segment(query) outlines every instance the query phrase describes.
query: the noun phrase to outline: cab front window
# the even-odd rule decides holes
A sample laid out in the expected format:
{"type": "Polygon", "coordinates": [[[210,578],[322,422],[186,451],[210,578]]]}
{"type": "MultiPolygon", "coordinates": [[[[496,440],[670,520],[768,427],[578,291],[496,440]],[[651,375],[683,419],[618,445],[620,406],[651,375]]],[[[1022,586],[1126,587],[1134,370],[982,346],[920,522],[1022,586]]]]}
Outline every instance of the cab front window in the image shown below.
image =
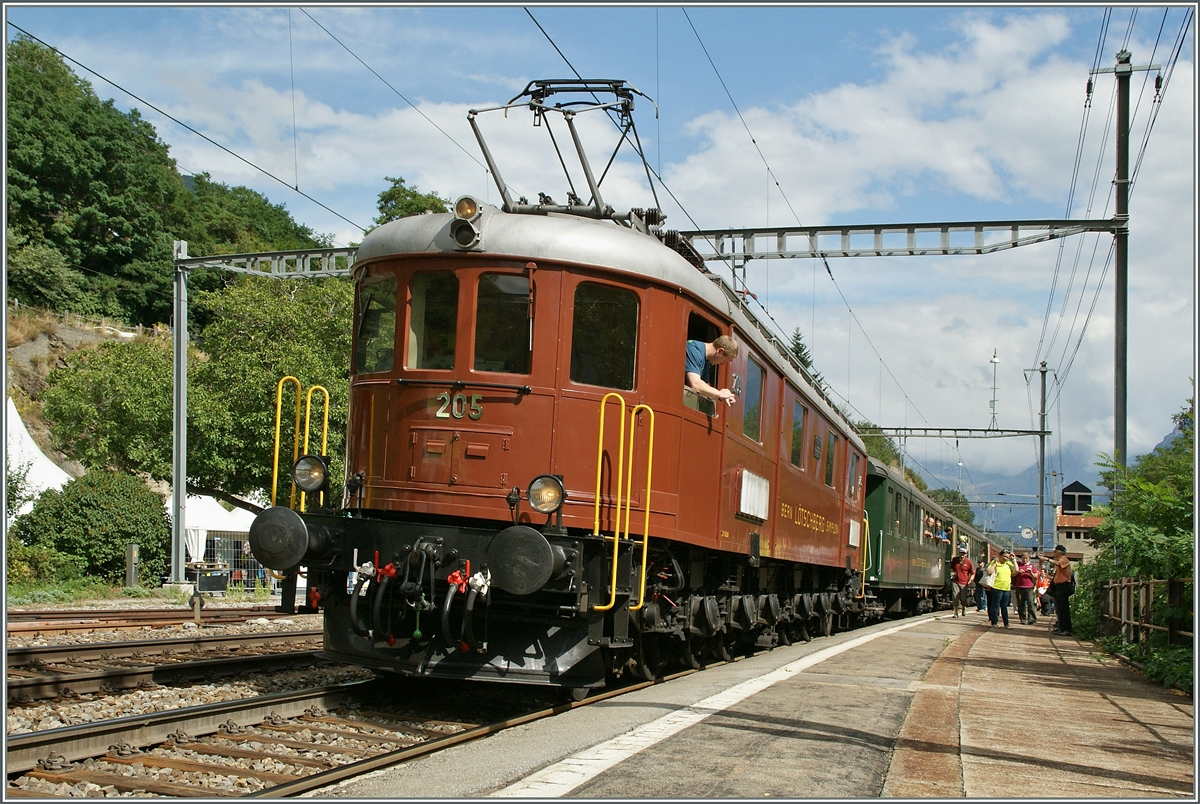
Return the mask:
{"type": "Polygon", "coordinates": [[[406,367],[412,369],[454,369],[458,299],[458,279],[454,274],[445,272],[415,274],[411,283],[408,343],[406,367]]]}
{"type": "Polygon", "coordinates": [[[514,274],[486,273],[480,276],[477,295],[474,370],[479,371],[529,374],[533,323],[530,316],[530,283],[528,277],[514,274]]]}

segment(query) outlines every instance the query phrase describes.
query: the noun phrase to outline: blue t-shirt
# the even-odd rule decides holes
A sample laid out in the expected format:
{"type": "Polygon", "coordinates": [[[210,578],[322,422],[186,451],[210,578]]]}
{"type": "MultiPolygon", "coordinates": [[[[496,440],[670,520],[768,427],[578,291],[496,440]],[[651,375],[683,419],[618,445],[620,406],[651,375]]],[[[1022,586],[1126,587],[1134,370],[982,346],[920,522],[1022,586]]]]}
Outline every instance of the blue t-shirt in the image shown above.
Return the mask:
{"type": "Polygon", "coordinates": [[[706,359],[706,342],[695,340],[688,340],[686,346],[685,380],[688,373],[696,373],[706,382],[710,382],[708,377],[710,366],[706,359]]]}

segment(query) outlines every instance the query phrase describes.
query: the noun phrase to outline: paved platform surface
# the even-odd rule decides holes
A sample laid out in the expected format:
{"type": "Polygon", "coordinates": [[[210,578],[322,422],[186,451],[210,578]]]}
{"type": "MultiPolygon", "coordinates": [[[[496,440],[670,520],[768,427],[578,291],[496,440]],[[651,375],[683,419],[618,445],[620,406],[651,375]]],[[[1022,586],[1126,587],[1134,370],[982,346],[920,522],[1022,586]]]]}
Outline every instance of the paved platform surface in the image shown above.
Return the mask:
{"type": "Polygon", "coordinates": [[[972,612],[962,619],[943,613],[891,622],[775,650],[514,729],[402,766],[317,792],[321,797],[398,798],[568,797],[593,799],[798,798],[1176,798],[1195,799],[1193,700],[1145,681],[1138,673],[1073,638],[1053,636],[1047,623],[990,629],[985,614],[972,612]]]}

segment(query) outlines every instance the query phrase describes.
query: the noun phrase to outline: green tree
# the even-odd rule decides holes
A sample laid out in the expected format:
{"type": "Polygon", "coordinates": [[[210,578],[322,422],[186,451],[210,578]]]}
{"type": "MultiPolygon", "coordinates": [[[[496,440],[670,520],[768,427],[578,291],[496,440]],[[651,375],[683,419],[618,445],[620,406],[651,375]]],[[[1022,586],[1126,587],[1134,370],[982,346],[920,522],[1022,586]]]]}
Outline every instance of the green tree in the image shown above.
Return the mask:
{"type": "Polygon", "coordinates": [[[380,214],[374,222],[379,225],[404,217],[419,214],[426,211],[441,213],[446,212],[450,201],[439,196],[435,193],[420,193],[416,187],[407,187],[403,178],[384,177],[392,186],[379,194],[378,207],[380,214]]]}
{"type": "Polygon", "coordinates": [[[96,96],[89,83],[76,77],[55,52],[22,36],[7,44],[7,197],[9,226],[32,246],[49,245],[60,254],[68,267],[82,272],[84,286],[104,309],[117,308],[129,321],[147,324],[166,319],[171,303],[171,242],[163,227],[165,212],[183,186],[166,146],[136,110],[124,114],[96,96]]]}
{"type": "Polygon", "coordinates": [[[807,376],[818,389],[825,390],[826,383],[820,372],[816,371],[810,350],[804,342],[800,327],[795,327],[791,336],[791,350],[806,372],[807,376]]]}
{"type": "Polygon", "coordinates": [[[940,488],[931,489],[926,492],[930,498],[942,505],[950,514],[968,525],[975,526],[975,513],[964,495],[958,490],[940,488]]]}
{"type": "MultiPolygon", "coordinates": [[[[244,276],[224,290],[201,294],[196,303],[210,314],[212,323],[204,330],[198,346],[211,357],[196,368],[196,385],[207,390],[192,409],[203,427],[195,427],[189,472],[199,485],[241,495],[270,488],[277,383],[286,375],[298,378],[306,391],[315,384],[326,388],[331,396],[327,453],[332,459],[331,485],[336,491],[341,477],[348,403],[350,354],[354,285],[345,279],[282,280],[244,276]]],[[[311,452],[318,452],[323,401],[319,392],[312,397],[311,452]]],[[[291,476],[290,421],[285,423],[284,445],[281,449],[280,480],[291,476]]],[[[283,419],[290,420],[287,411],[295,408],[291,389],[285,386],[283,419]]]]}
{"type": "MultiPolygon", "coordinates": [[[[904,461],[900,450],[892,438],[884,434],[879,426],[867,420],[856,421],[847,417],[863,441],[867,454],[884,464],[897,470],[903,465],[904,461]]],[[[903,471],[904,477],[921,491],[927,491],[928,485],[922,476],[906,465],[903,471]]]]}
{"type": "Polygon", "coordinates": [[[1122,468],[1105,454],[1100,461],[1102,482],[1115,492],[1109,504],[1098,509],[1103,521],[1094,533],[1094,541],[1103,546],[1097,562],[1111,563],[1112,577],[1133,577],[1141,579],[1178,577],[1191,574],[1194,543],[1194,399],[1189,399],[1186,406],[1173,417],[1182,434],[1164,446],[1137,458],[1129,468],[1122,468]]]}
{"type": "Polygon", "coordinates": [[[126,544],[139,544],[139,559],[145,579],[155,580],[166,572],[169,562],[170,528],[162,497],[148,489],[143,481],[126,473],[92,469],[80,478],[70,481],[60,490],[48,490],[38,497],[31,512],[18,518],[10,531],[22,546],[53,551],[68,558],[65,563],[80,566],[86,574],[101,577],[110,582],[119,582],[124,575],[126,544]]]}
{"type": "MultiPolygon", "coordinates": [[[[198,348],[189,351],[188,392],[188,492],[212,496],[252,509],[257,507],[242,497],[270,487],[276,387],[282,376],[295,376],[307,389],[315,384],[325,387],[331,395],[328,452],[332,459],[333,489],[340,483],[347,405],[353,285],[340,279],[294,280],[242,277],[227,287],[196,295],[195,306],[207,312],[211,321],[197,340],[198,348]]],[[[89,467],[109,467],[170,481],[172,470],[172,409],[173,352],[170,338],[124,342],[110,341],[71,356],[66,366],[51,372],[43,401],[56,446],[89,467]]],[[[280,475],[285,480],[290,472],[292,417],[286,416],[280,475]]],[[[312,451],[318,451],[324,399],[317,393],[313,400],[312,451]]],[[[294,396],[284,400],[284,411],[294,410],[294,396]]]]}
{"type": "Polygon", "coordinates": [[[171,474],[171,452],[173,355],[170,340],[165,339],[140,339],[132,342],[106,341],[93,348],[80,350],[69,355],[64,366],[54,369],[47,378],[47,389],[43,395],[44,416],[52,425],[51,434],[54,445],[88,467],[111,468],[127,472],[142,472],[156,479],[168,479],[171,474]]]}

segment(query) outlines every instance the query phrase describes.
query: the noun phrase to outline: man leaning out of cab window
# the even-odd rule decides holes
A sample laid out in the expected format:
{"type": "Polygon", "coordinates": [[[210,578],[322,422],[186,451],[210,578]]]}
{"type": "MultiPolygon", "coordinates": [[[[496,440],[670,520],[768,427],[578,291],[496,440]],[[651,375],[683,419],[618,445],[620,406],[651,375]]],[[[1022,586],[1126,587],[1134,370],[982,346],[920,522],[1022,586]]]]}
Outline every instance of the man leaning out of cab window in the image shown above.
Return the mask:
{"type": "Polygon", "coordinates": [[[700,395],[715,400],[724,400],[727,406],[732,406],[735,398],[733,393],[727,388],[718,389],[706,382],[704,376],[708,367],[724,365],[737,357],[739,347],[736,341],[728,336],[721,336],[709,343],[690,339],[686,346],[685,385],[700,395]]]}

